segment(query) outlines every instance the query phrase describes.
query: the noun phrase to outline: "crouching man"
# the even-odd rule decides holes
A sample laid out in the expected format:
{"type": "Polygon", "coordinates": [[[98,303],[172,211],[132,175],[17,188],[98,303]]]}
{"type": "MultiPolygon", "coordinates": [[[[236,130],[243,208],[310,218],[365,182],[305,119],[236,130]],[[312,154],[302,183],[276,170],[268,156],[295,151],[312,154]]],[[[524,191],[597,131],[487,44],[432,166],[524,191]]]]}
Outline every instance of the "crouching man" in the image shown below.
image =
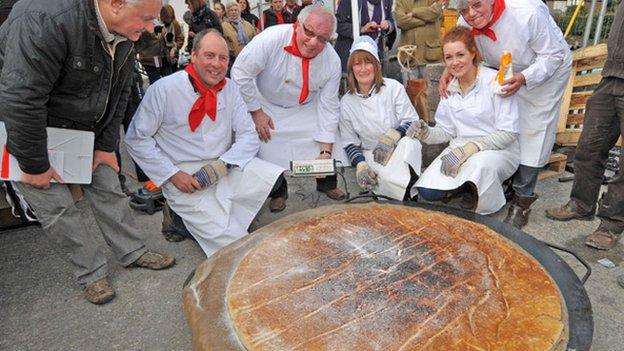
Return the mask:
{"type": "Polygon", "coordinates": [[[184,70],[159,80],[149,88],[131,123],[125,139],[130,154],[150,178],[163,189],[163,193],[172,209],[183,219],[185,225],[207,255],[245,235],[248,227],[260,208],[283,169],[255,157],[259,149],[260,143],[252,120],[236,85],[225,78],[229,60],[228,46],[222,35],[215,30],[210,29],[198,33],[194,38],[191,64],[184,70]]]}

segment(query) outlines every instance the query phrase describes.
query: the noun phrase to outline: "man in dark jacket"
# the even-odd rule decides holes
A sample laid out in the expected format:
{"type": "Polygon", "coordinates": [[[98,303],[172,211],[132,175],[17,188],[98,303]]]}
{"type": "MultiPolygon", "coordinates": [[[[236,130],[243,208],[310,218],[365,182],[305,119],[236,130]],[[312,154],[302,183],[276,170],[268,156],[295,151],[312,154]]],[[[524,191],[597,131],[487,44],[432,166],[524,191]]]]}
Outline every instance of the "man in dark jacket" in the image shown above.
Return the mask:
{"type": "Polygon", "coordinates": [[[258,30],[262,30],[274,25],[280,24],[293,23],[295,22],[295,18],[291,12],[287,11],[284,5],[284,0],[271,0],[270,7],[269,9],[263,11],[262,20],[258,22],[257,27],[258,30]]]}
{"type": "Polygon", "coordinates": [[[173,257],[146,250],[127,205],[127,198],[121,191],[117,175],[119,169],[114,151],[119,143],[120,125],[126,108],[134,63],[132,40],[136,41],[144,30],[153,30],[152,21],[158,16],[163,0],[22,0],[17,2],[7,20],[0,28],[0,118],[5,124],[7,132],[7,151],[16,158],[23,173],[22,181],[16,184],[28,203],[32,206],[47,236],[73,264],[78,282],[84,286],[85,297],[92,303],[103,304],[114,298],[114,291],[107,278],[107,264],[105,256],[98,248],[92,232],[71,197],[68,187],[50,164],[48,157],[46,126],[89,131],[93,131],[95,135],[92,182],[82,187],[85,197],[89,202],[100,230],[119,261],[125,266],[137,266],[152,269],[162,269],[172,266],[175,261],[173,257]]]}
{"type": "Polygon", "coordinates": [[[598,205],[596,206],[610,149],[615,145],[619,137],[624,134],[624,2],[619,3],[608,37],[608,53],[606,62],[602,71],[602,79],[587,103],[583,128],[575,155],[574,163],[575,167],[574,182],[569,201],[563,206],[546,210],[546,216],[554,220],[565,221],[575,219],[592,220],[598,207],[597,214],[601,221],[597,229],[586,238],[586,244],[597,249],[607,250],[615,246],[624,231],[624,153],[619,158],[620,172],[609,184],[598,205]]]}

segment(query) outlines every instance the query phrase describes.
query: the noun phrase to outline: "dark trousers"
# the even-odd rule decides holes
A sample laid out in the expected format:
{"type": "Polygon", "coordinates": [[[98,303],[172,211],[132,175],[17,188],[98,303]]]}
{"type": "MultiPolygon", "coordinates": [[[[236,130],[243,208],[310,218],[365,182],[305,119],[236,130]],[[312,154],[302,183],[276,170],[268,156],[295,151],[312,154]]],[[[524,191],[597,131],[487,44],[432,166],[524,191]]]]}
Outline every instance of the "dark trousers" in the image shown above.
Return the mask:
{"type": "MultiPolygon", "coordinates": [[[[287,197],[288,190],[286,179],[282,173],[278,178],[274,186],[269,195],[270,198],[287,197]]],[[[323,192],[337,188],[337,174],[332,176],[327,176],[324,178],[316,178],[317,187],[317,191],[323,192]]]]}
{"type": "Polygon", "coordinates": [[[154,66],[146,65],[143,66],[148,76],[149,84],[151,85],[159,79],[168,75],[172,74],[172,66],[168,63],[163,60],[163,65],[159,68],[154,66]]]}
{"type": "MultiPolygon", "coordinates": [[[[570,197],[578,206],[580,210],[589,213],[595,211],[598,197],[603,178],[609,151],[615,144],[624,131],[624,79],[612,77],[602,78],[602,80],[587,103],[582,133],[577,148],[574,161],[574,182],[570,197]]],[[[619,158],[620,172],[609,184],[606,192],[601,199],[597,215],[603,218],[624,222],[624,151],[619,158]]]]}

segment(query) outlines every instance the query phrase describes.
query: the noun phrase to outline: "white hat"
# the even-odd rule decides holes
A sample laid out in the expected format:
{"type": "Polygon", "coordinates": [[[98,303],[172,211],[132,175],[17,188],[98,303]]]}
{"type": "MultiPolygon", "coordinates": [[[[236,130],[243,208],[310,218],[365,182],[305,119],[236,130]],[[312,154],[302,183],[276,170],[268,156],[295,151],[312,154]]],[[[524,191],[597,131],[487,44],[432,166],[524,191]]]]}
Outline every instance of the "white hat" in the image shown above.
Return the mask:
{"type": "Polygon", "coordinates": [[[378,47],[375,41],[371,37],[366,35],[363,35],[354,40],[350,50],[350,56],[354,52],[358,50],[362,50],[367,52],[374,56],[379,63],[378,51],[378,47]]]}

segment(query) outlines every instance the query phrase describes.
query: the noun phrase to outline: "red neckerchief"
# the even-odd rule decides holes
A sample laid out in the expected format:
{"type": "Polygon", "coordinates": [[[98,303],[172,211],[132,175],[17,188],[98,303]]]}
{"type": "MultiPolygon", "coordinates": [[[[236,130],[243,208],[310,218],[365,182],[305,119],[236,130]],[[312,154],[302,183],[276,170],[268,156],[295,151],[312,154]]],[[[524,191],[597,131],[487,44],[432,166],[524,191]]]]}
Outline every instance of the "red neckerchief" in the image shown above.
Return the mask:
{"type": "Polygon", "coordinates": [[[192,106],[188,119],[190,128],[193,133],[196,130],[206,115],[213,121],[216,121],[217,93],[222,90],[226,83],[226,79],[224,79],[212,88],[206,86],[197,73],[192,63],[186,66],[185,70],[189,75],[194,86],[200,95],[192,106]]]}
{"type": "Polygon", "coordinates": [[[484,35],[488,37],[493,41],[498,41],[495,32],[491,28],[496,22],[500,17],[505,9],[505,4],[504,0],[494,0],[493,5],[493,13],[492,18],[488,24],[484,28],[480,29],[473,28],[471,31],[472,36],[484,35]]]}
{"type": "Polygon", "coordinates": [[[296,33],[298,21],[293,24],[293,32],[291,45],[284,47],[285,51],[297,57],[301,57],[302,63],[303,85],[301,91],[299,99],[299,104],[303,104],[306,100],[309,94],[309,67],[310,59],[302,56],[297,46],[296,39],[296,33]]]}

